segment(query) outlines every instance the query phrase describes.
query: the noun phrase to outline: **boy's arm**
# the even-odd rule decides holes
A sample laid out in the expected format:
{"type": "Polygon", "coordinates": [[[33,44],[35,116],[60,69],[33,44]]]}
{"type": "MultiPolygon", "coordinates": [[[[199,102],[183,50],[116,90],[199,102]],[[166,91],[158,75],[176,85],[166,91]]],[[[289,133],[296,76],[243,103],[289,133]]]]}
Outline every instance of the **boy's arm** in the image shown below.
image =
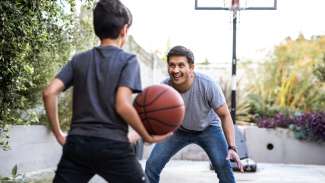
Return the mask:
{"type": "Polygon", "coordinates": [[[125,86],[120,86],[117,91],[116,100],[116,110],[119,115],[140,135],[143,139],[145,141],[149,143],[159,142],[160,141],[171,135],[171,133],[165,134],[167,135],[155,135],[151,136],[147,131],[144,126],[138,114],[133,106],[131,102],[132,93],[131,89],[125,86]]]}
{"type": "Polygon", "coordinates": [[[55,136],[59,144],[63,145],[64,143],[65,145],[65,135],[62,131],[60,127],[58,112],[58,97],[60,93],[64,88],[64,84],[61,80],[57,79],[54,79],[48,86],[47,88],[43,90],[43,98],[44,104],[47,114],[47,116],[51,125],[51,129],[55,136]]]}

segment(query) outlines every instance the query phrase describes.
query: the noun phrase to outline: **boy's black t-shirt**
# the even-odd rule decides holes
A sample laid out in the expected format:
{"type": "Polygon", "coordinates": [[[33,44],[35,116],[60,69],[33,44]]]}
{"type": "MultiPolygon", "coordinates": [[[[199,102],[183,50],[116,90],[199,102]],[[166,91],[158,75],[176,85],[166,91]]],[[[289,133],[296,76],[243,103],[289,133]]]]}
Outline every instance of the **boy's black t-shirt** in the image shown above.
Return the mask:
{"type": "Polygon", "coordinates": [[[71,126],[69,133],[69,135],[75,135],[92,136],[121,141],[128,141],[127,137],[128,127],[127,123],[118,115],[115,109],[117,87],[122,86],[128,86],[134,93],[141,92],[142,88],[141,86],[140,69],[139,64],[135,55],[128,53],[117,47],[111,46],[106,46],[104,47],[96,47],[92,49],[74,56],[62,69],[56,77],[64,82],[65,90],[72,86],[73,86],[73,110],[71,126]]]}

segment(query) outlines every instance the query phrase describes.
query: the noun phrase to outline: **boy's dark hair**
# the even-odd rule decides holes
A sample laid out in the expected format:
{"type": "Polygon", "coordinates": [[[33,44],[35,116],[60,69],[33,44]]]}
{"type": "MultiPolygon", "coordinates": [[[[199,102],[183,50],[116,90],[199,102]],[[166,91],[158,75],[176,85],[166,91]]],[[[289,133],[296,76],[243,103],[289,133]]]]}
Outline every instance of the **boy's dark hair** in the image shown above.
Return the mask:
{"type": "Polygon", "coordinates": [[[95,34],[101,39],[109,38],[114,39],[118,38],[120,32],[124,25],[128,24],[128,27],[130,27],[132,23],[132,15],[128,8],[122,4],[119,0],[100,0],[96,5],[96,6],[93,13],[94,20],[93,21],[95,34]]]}
{"type": "Polygon", "coordinates": [[[177,46],[173,47],[168,53],[167,56],[167,62],[169,62],[170,57],[175,56],[185,56],[187,58],[187,62],[190,64],[194,64],[194,57],[193,52],[189,49],[183,46],[177,46]]]}

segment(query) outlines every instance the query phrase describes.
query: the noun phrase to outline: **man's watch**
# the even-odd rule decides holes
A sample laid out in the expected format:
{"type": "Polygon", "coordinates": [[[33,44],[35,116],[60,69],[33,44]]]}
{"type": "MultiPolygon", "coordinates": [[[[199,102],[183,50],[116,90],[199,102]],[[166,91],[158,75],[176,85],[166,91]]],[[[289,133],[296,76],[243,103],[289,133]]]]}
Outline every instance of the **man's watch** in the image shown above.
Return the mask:
{"type": "Polygon", "coordinates": [[[228,150],[232,150],[236,152],[237,154],[237,150],[236,146],[229,145],[228,148],[228,150]]]}

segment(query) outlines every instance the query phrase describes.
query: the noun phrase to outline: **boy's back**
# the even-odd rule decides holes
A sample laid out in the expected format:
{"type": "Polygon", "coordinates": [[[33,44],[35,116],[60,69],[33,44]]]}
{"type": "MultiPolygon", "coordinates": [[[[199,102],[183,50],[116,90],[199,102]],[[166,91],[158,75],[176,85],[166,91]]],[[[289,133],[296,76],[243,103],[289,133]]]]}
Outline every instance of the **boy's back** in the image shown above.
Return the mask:
{"type": "Polygon", "coordinates": [[[111,46],[100,46],[74,56],[70,62],[65,66],[57,76],[57,78],[63,81],[66,89],[73,84],[73,114],[70,132],[69,135],[78,135],[99,137],[114,140],[123,141],[125,142],[129,140],[126,137],[128,129],[128,125],[115,111],[116,96],[117,88],[120,86],[126,86],[133,90],[133,92],[140,92],[141,90],[140,68],[135,55],[128,53],[117,47],[111,46]]]}
{"type": "MultiPolygon", "coordinates": [[[[164,139],[171,134],[156,136],[149,135],[143,125],[139,116],[131,103],[132,93],[141,91],[140,71],[138,62],[135,56],[125,52],[121,49],[126,41],[128,30],[132,22],[132,16],[129,10],[118,0],[99,0],[94,10],[94,27],[95,33],[100,39],[100,46],[74,56],[69,63],[67,63],[56,77],[43,92],[43,98],[45,107],[52,131],[58,141],[63,147],[63,151],[62,156],[57,168],[54,183],[73,182],[87,182],[93,175],[98,174],[111,183],[142,183],[146,182],[145,176],[143,171],[133,152],[127,137],[128,128],[127,124],[133,127],[143,138],[146,142],[153,143],[164,139]],[[73,86],[73,116],[70,130],[67,139],[60,127],[58,112],[58,97],[61,92],[73,86]]],[[[130,134],[130,141],[135,140],[130,134]]]]}

